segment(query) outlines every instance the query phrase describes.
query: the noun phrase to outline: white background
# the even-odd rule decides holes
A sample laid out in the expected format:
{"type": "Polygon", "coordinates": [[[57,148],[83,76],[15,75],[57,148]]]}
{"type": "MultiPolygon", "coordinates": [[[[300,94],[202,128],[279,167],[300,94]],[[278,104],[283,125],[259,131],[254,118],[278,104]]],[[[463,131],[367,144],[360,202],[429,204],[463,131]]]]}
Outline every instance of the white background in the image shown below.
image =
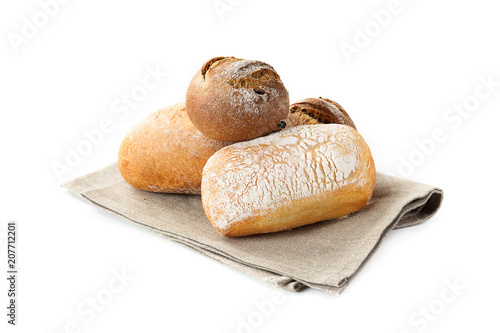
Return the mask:
{"type": "Polygon", "coordinates": [[[1,36],[0,86],[1,200],[0,206],[2,271],[6,271],[6,224],[10,219],[18,222],[18,326],[6,325],[7,286],[5,277],[0,284],[0,327],[11,332],[362,332],[442,332],[499,331],[498,255],[500,251],[498,205],[498,161],[500,89],[499,7],[491,0],[457,1],[402,0],[394,8],[389,0],[365,1],[309,1],[222,0],[218,13],[213,0],[195,1],[70,1],[53,10],[46,23],[39,1],[3,1],[0,7],[1,36]],[[309,289],[296,293],[285,292],[197,254],[84,202],[59,187],[62,182],[114,163],[122,137],[138,120],[163,107],[183,100],[189,80],[206,60],[220,55],[262,60],[272,65],[283,78],[292,102],[302,98],[323,96],[336,100],[348,111],[371,148],[379,171],[443,187],[445,194],[444,205],[436,216],[423,225],[391,232],[377,252],[339,298],[309,289]],[[98,128],[103,119],[110,119],[113,126],[82,160],[59,178],[53,168],[56,163],[66,164],[67,153],[86,140],[83,132],[98,128]],[[122,95],[139,88],[149,69],[157,68],[170,74],[127,114],[113,112],[122,95]],[[123,270],[133,278],[121,286],[112,275],[123,270]],[[96,296],[106,303],[96,311],[86,303],[96,296]],[[392,10],[381,26],[372,14],[392,10]],[[277,291],[284,302],[270,306],[272,292],[277,291]],[[347,57],[340,47],[348,44],[358,49],[347,57]],[[35,21],[40,27],[30,35],[25,25],[35,21]],[[461,115],[449,108],[465,105],[469,108],[461,115]],[[435,131],[441,132],[439,142],[429,143],[435,131]],[[414,170],[402,166],[402,160],[413,161],[414,170]],[[495,82],[488,91],[481,78],[495,82]],[[447,285],[460,284],[454,294],[447,285]],[[359,31],[368,29],[370,36],[364,38],[359,31]],[[424,143],[425,154],[416,142],[424,143]],[[260,311],[257,303],[268,307],[260,311]]]}

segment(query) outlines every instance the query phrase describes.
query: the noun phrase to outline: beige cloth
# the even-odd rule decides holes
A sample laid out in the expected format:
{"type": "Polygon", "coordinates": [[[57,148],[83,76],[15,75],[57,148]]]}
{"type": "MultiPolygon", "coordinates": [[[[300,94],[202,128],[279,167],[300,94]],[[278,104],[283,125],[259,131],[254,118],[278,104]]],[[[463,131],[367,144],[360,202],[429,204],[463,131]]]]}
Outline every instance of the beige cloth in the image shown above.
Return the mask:
{"type": "Polygon", "coordinates": [[[169,239],[220,262],[245,272],[271,284],[290,291],[297,291],[306,286],[334,294],[340,294],[367,259],[374,253],[387,233],[393,229],[415,225],[428,219],[438,211],[444,193],[438,188],[378,173],[374,195],[368,205],[360,211],[349,216],[305,226],[287,231],[236,238],[222,237],[210,224],[203,211],[200,195],[192,195],[151,193],[134,188],[125,182],[118,171],[118,165],[114,164],[103,169],[68,182],[63,186],[73,193],[104,209],[149,229],[169,239]]]}

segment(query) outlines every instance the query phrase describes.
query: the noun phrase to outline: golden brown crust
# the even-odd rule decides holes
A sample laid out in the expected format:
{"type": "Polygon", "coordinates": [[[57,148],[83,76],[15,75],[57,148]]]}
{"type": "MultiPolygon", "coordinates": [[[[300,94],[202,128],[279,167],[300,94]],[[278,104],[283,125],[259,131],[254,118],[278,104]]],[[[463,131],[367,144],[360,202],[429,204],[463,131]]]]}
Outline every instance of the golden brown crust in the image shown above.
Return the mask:
{"type": "Polygon", "coordinates": [[[161,109],[152,114],[139,123],[131,130],[127,134],[121,144],[118,156],[118,166],[121,174],[128,183],[140,189],[153,192],[178,193],[200,194],[202,171],[203,167],[210,156],[217,151],[231,143],[214,140],[204,135],[193,126],[187,115],[184,102],[161,109]]]}
{"type": "Polygon", "coordinates": [[[276,71],[269,65],[260,61],[246,60],[230,57],[216,57],[206,62],[193,78],[188,88],[186,96],[186,106],[188,115],[192,122],[202,133],[216,140],[236,142],[255,138],[279,130],[278,123],[287,118],[289,101],[288,93],[276,71]]]}
{"type": "Polygon", "coordinates": [[[326,98],[318,97],[320,98],[306,98],[290,105],[290,112],[287,121],[290,127],[293,126],[308,124],[316,124],[320,123],[325,124],[341,124],[350,126],[356,129],[354,123],[346,111],[338,103],[326,98]]]}

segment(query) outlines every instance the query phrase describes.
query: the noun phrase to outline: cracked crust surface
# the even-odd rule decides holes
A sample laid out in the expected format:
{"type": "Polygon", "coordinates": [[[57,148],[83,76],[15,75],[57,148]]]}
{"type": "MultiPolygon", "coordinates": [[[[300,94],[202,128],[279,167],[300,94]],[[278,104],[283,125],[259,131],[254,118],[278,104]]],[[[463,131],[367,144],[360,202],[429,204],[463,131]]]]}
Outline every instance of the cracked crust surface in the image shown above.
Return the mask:
{"type": "Polygon", "coordinates": [[[205,213],[212,224],[221,234],[229,236],[239,236],[284,230],[345,215],[361,209],[370,200],[375,184],[375,166],[368,146],[356,130],[346,125],[330,124],[318,124],[293,127],[261,138],[234,144],[220,150],[209,159],[203,170],[202,191],[202,200],[205,213]]]}

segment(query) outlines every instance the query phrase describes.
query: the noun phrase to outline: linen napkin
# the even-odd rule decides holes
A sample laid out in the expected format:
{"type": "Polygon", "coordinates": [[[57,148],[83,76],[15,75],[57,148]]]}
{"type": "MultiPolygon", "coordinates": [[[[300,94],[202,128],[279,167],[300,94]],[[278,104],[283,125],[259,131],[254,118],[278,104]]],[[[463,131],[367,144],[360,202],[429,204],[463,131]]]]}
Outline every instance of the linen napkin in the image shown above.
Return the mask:
{"type": "Polygon", "coordinates": [[[297,291],[306,286],[333,294],[340,294],[363,265],[377,249],[383,239],[392,229],[412,226],[423,222],[435,214],[441,205],[443,194],[440,188],[378,173],[373,197],[362,210],[344,217],[316,223],[286,231],[234,238],[222,236],[213,228],[204,213],[200,195],[150,193],[134,188],[123,180],[115,163],[96,172],[75,179],[62,185],[69,191],[114,214],[121,216],[158,234],[215,260],[252,275],[257,278],[289,291],[297,291]]]}

